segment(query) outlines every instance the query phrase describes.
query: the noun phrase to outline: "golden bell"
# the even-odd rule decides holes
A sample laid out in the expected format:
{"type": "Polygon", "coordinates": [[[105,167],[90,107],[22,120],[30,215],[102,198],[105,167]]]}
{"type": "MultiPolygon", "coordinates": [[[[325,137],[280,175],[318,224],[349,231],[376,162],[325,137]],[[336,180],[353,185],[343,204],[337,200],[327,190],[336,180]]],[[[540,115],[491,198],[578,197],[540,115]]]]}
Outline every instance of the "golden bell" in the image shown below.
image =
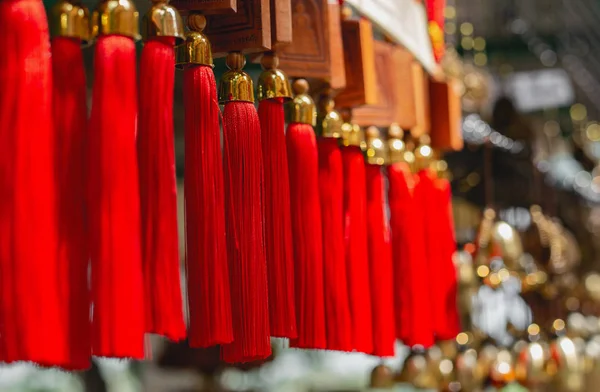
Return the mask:
{"type": "Polygon", "coordinates": [[[342,127],[344,122],[339,112],[335,111],[335,101],[328,95],[323,95],[319,103],[321,118],[318,118],[319,120],[318,124],[320,136],[327,138],[333,138],[337,139],[342,137],[342,127]]]}
{"type": "Polygon", "coordinates": [[[403,140],[404,132],[398,124],[392,124],[388,130],[388,144],[389,160],[391,164],[405,162],[406,145],[403,140]]]}
{"type": "Polygon", "coordinates": [[[169,4],[168,0],[153,0],[152,5],[148,12],[142,17],[142,36],[144,40],[154,37],[172,37],[176,38],[176,45],[179,45],[185,38],[184,25],[181,17],[177,9],[169,4]]]}
{"type": "Polygon", "coordinates": [[[95,38],[102,35],[120,35],[132,38],[134,40],[138,40],[141,38],[139,32],[139,14],[133,2],[129,0],[102,0],[92,14],[92,36],[95,38]]]}
{"type": "Polygon", "coordinates": [[[387,162],[387,156],[388,156],[386,143],[381,139],[381,133],[377,127],[372,126],[367,129],[366,133],[366,155],[368,164],[375,165],[385,165],[387,162]]]}
{"type": "Polygon", "coordinates": [[[189,30],[185,37],[185,41],[176,47],[176,68],[180,69],[184,69],[189,66],[196,65],[201,65],[213,67],[212,51],[210,42],[203,31],[206,26],[206,19],[204,15],[197,13],[192,13],[188,15],[187,22],[189,30]]]}
{"type": "Polygon", "coordinates": [[[68,37],[81,40],[82,45],[88,45],[91,39],[90,20],[88,8],[84,7],[80,0],[60,0],[50,10],[49,22],[50,28],[50,33],[52,37],[68,37]]]}
{"type": "Polygon", "coordinates": [[[279,60],[274,52],[267,52],[262,56],[261,63],[264,70],[259,77],[258,81],[257,96],[258,100],[280,98],[282,98],[286,102],[292,99],[292,89],[288,78],[286,74],[278,68],[279,60]]]}
{"type": "Polygon", "coordinates": [[[254,97],[253,82],[250,76],[242,70],[246,62],[245,56],[240,52],[230,52],[226,58],[226,65],[229,69],[223,75],[220,82],[218,91],[219,103],[223,104],[236,101],[247,102],[254,103],[254,97]]]}
{"type": "Polygon", "coordinates": [[[433,161],[434,156],[433,151],[430,145],[430,139],[429,135],[425,134],[420,137],[419,141],[420,145],[416,148],[414,153],[415,157],[415,162],[417,171],[428,168],[433,161]]]}
{"type": "Polygon", "coordinates": [[[289,115],[288,123],[297,123],[308,124],[312,126],[316,126],[316,120],[317,116],[316,111],[316,106],[312,97],[308,94],[309,88],[308,82],[304,79],[296,79],[292,86],[295,96],[289,104],[288,117],[289,115]]]}

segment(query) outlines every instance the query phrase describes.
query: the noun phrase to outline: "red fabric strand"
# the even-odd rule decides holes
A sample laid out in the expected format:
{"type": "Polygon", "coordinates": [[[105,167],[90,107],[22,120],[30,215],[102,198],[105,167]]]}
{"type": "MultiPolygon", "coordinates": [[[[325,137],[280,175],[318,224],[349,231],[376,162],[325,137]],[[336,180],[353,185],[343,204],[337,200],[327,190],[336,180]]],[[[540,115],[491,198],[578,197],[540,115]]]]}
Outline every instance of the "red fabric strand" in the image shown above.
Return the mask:
{"type": "Polygon", "coordinates": [[[145,43],[141,56],[139,101],[140,107],[138,145],[142,248],[142,256],[146,305],[146,331],[164,336],[175,341],[185,338],[186,330],[184,319],[180,278],[177,212],[177,190],[175,172],[173,108],[174,85],[175,39],[171,37],[157,37],[145,43]]]}
{"type": "Polygon", "coordinates": [[[69,339],[69,363],[65,366],[71,370],[89,369],[91,353],[91,327],[90,312],[91,298],[88,282],[89,254],[87,241],[86,208],[86,172],[85,151],[87,135],[87,113],[86,78],[80,40],[66,37],[52,38],[53,98],[54,125],[56,134],[56,170],[58,190],[58,215],[59,219],[58,246],[58,254],[62,292],[61,297],[66,309],[67,328],[65,332],[69,339]]]}
{"type": "Polygon", "coordinates": [[[321,216],[319,197],[319,168],[318,153],[315,134],[311,125],[307,124],[291,123],[288,128],[286,136],[289,165],[289,170],[295,270],[296,302],[296,311],[298,327],[298,338],[291,342],[292,346],[302,348],[325,349],[326,345],[323,256],[321,216]]]}
{"type": "Polygon", "coordinates": [[[249,362],[264,359],[271,355],[269,333],[268,295],[266,261],[264,252],[262,206],[263,180],[263,166],[261,150],[260,124],[254,104],[246,102],[230,102],[225,105],[223,117],[224,127],[225,180],[227,241],[229,260],[232,312],[234,339],[233,343],[222,346],[222,356],[225,361],[231,363],[249,362]]]}
{"type": "Polygon", "coordinates": [[[348,287],[353,330],[354,349],[358,351],[371,354],[373,350],[373,337],[371,295],[367,244],[366,197],[366,175],[363,155],[359,147],[343,147],[342,154],[344,169],[344,211],[346,262],[348,279],[348,287]]]}
{"type": "Polygon", "coordinates": [[[386,214],[385,185],[385,178],[382,173],[382,166],[366,164],[367,191],[368,239],[371,287],[371,298],[373,306],[373,339],[374,347],[373,354],[379,356],[394,356],[394,347],[396,334],[394,312],[394,294],[393,269],[391,255],[390,232],[386,214]]]}
{"type": "Polygon", "coordinates": [[[320,138],[318,142],[319,160],[319,181],[323,234],[324,289],[326,316],[327,338],[327,348],[333,350],[352,351],[353,347],[352,325],[348,295],[349,295],[346,268],[344,241],[343,166],[342,154],[336,139],[320,138]]]}
{"type": "Polygon", "coordinates": [[[139,186],[136,143],[137,93],[135,45],[132,39],[122,36],[101,36],[96,43],[94,69],[95,75],[87,154],[89,159],[90,249],[92,264],[93,327],[93,353],[98,356],[144,358],[145,308],[143,298],[144,289],[141,254],[140,213],[139,186]]]}
{"type": "Polygon", "coordinates": [[[219,119],[220,114],[217,100],[215,79],[211,67],[197,66],[184,70],[185,144],[185,191],[186,252],[187,286],[190,319],[189,334],[189,342],[192,347],[206,347],[218,344],[230,343],[233,339],[229,274],[225,228],[225,197],[219,119]]]}
{"type": "Polygon", "coordinates": [[[57,235],[56,182],[53,163],[55,140],[52,117],[52,90],[50,44],[46,17],[42,0],[6,0],[0,2],[0,47],[5,52],[0,58],[0,326],[0,359],[9,362],[20,360],[33,361],[45,366],[66,365],[69,361],[64,308],[61,302],[61,279],[57,257],[57,235]]]}
{"type": "Polygon", "coordinates": [[[291,229],[290,193],[288,173],[288,162],[285,137],[285,123],[283,103],[281,99],[266,99],[259,103],[258,113],[261,124],[262,153],[263,157],[265,189],[263,196],[264,222],[264,233],[269,289],[269,308],[271,336],[291,338],[297,338],[294,293],[294,282],[292,236],[291,229]]]}

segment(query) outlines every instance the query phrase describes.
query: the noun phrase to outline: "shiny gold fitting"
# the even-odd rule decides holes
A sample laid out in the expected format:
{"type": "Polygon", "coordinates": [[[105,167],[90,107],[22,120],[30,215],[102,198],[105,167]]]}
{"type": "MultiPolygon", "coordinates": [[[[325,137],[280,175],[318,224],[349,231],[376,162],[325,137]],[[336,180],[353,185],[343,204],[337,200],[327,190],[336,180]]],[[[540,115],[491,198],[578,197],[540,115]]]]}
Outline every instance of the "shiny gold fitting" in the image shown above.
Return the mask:
{"type": "Polygon", "coordinates": [[[72,1],[63,0],[58,2],[51,8],[49,17],[50,31],[52,37],[67,37],[81,40],[82,45],[87,45],[91,39],[91,33],[89,19],[89,12],[87,8],[82,5],[81,1],[74,0],[72,1]]]}
{"type": "Polygon", "coordinates": [[[419,141],[420,145],[415,149],[415,158],[416,166],[417,170],[421,170],[429,167],[433,161],[433,150],[430,146],[430,136],[425,134],[420,137],[419,141]]]}
{"type": "Polygon", "coordinates": [[[308,82],[304,79],[299,79],[294,81],[292,88],[295,95],[289,106],[288,117],[289,115],[288,123],[296,123],[309,124],[312,126],[316,126],[316,108],[313,100],[308,93],[309,89],[308,82]]]}
{"type": "Polygon", "coordinates": [[[149,11],[144,16],[142,19],[142,36],[144,40],[154,37],[172,37],[176,39],[176,45],[180,45],[185,38],[184,26],[181,16],[175,7],[171,6],[167,0],[160,1],[154,1],[149,11]]]}
{"type": "Polygon", "coordinates": [[[212,48],[209,40],[203,31],[206,26],[206,17],[198,13],[190,13],[187,18],[187,23],[189,30],[185,37],[185,41],[176,47],[176,61],[175,66],[179,69],[183,69],[191,65],[201,65],[213,67],[212,48]]]}
{"type": "Polygon", "coordinates": [[[385,165],[387,162],[387,153],[386,144],[381,138],[380,130],[376,127],[372,126],[367,129],[366,134],[366,141],[367,149],[366,151],[367,163],[373,165],[385,165]]]}
{"type": "Polygon", "coordinates": [[[388,130],[388,144],[389,160],[392,164],[396,163],[405,162],[406,145],[403,140],[404,132],[398,124],[392,124],[388,130]]]}
{"type": "Polygon", "coordinates": [[[259,77],[258,81],[257,96],[258,100],[282,98],[284,102],[290,101],[292,97],[292,89],[288,78],[286,74],[278,68],[279,60],[274,52],[266,52],[261,59],[261,64],[264,70],[259,77]]]}
{"type": "Polygon", "coordinates": [[[230,52],[226,58],[226,65],[229,70],[224,73],[220,81],[218,94],[219,98],[219,103],[223,104],[236,101],[248,102],[253,103],[254,99],[253,82],[250,76],[242,70],[246,62],[245,56],[240,52],[230,52]]]}
{"type": "Polygon", "coordinates": [[[361,128],[357,124],[353,124],[346,122],[342,126],[342,141],[344,146],[354,146],[359,147],[363,150],[367,149],[365,140],[364,133],[361,128]]]}
{"type": "Polygon", "coordinates": [[[139,27],[139,14],[133,2],[129,0],[102,0],[92,14],[92,34],[94,38],[103,35],[120,35],[132,38],[134,40],[140,40],[139,27]]]}
{"type": "Polygon", "coordinates": [[[342,129],[343,121],[340,113],[335,110],[335,103],[333,99],[328,96],[324,96],[321,100],[320,105],[321,111],[324,115],[320,122],[320,132],[322,137],[329,138],[333,138],[337,139],[342,137],[342,129]]]}

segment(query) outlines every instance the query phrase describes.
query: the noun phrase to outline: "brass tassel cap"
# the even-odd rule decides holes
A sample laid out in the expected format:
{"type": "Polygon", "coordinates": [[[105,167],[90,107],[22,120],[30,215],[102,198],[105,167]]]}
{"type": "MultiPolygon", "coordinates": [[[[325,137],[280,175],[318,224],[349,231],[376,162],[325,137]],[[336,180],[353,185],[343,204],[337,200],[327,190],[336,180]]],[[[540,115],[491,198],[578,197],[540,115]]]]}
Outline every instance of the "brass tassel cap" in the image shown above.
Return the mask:
{"type": "Polygon", "coordinates": [[[261,60],[261,64],[263,68],[263,71],[259,77],[257,89],[257,97],[259,101],[266,99],[283,98],[284,102],[290,101],[292,98],[292,89],[288,78],[286,74],[278,68],[279,62],[277,55],[273,52],[265,52],[261,60]]]}
{"type": "Polygon", "coordinates": [[[175,37],[177,46],[185,39],[184,25],[181,16],[175,7],[171,6],[168,0],[152,0],[152,6],[142,19],[142,36],[144,40],[154,37],[175,37]]]}
{"type": "Polygon", "coordinates": [[[424,169],[429,168],[433,161],[434,156],[433,151],[430,145],[430,139],[429,135],[425,134],[419,138],[419,146],[416,148],[414,153],[415,157],[415,165],[417,171],[424,169]]]}
{"type": "Polygon", "coordinates": [[[314,101],[308,93],[309,89],[309,83],[304,79],[298,79],[293,82],[292,88],[295,95],[289,106],[289,116],[288,123],[298,123],[309,124],[312,126],[316,126],[316,110],[314,101]]]}
{"type": "Polygon", "coordinates": [[[364,133],[360,127],[356,124],[351,123],[351,118],[352,114],[350,109],[343,109],[341,113],[341,117],[343,122],[341,126],[341,137],[343,146],[349,147],[350,146],[355,146],[361,148],[361,150],[365,150],[366,148],[364,133]]]}
{"type": "Polygon", "coordinates": [[[82,2],[78,0],[60,0],[50,10],[49,21],[51,37],[67,37],[81,40],[82,45],[86,45],[90,43],[92,33],[90,27],[90,21],[89,10],[83,6],[82,2]]]}
{"type": "Polygon", "coordinates": [[[133,2],[129,0],[102,0],[92,14],[92,36],[95,38],[102,35],[120,35],[132,38],[134,40],[138,41],[141,37],[139,33],[139,14],[133,2]]]}
{"type": "Polygon", "coordinates": [[[185,41],[176,47],[176,68],[180,69],[184,69],[189,66],[193,65],[214,66],[213,61],[211,44],[207,37],[203,32],[206,26],[206,17],[200,13],[195,12],[188,14],[187,21],[187,25],[189,30],[185,36],[185,41]]]}
{"type": "Polygon", "coordinates": [[[222,104],[235,101],[240,101],[254,103],[254,99],[253,82],[250,76],[242,70],[246,63],[246,59],[242,52],[230,52],[226,58],[226,65],[228,69],[223,75],[220,81],[218,95],[219,103],[222,104]]]}
{"type": "Polygon", "coordinates": [[[388,155],[386,143],[385,144],[381,137],[381,133],[378,128],[374,126],[370,126],[366,131],[366,147],[367,145],[366,153],[367,163],[373,165],[377,165],[381,166],[387,164],[387,155],[388,155]]]}
{"type": "Polygon", "coordinates": [[[391,164],[406,162],[405,154],[406,152],[406,145],[403,139],[404,133],[402,129],[398,124],[394,123],[389,127],[388,132],[388,142],[389,160],[391,164]]]}
{"type": "Polygon", "coordinates": [[[342,129],[343,121],[340,113],[335,110],[335,101],[328,95],[324,95],[320,101],[320,111],[322,115],[322,118],[319,123],[320,136],[327,138],[333,138],[337,139],[342,137],[342,129]]]}

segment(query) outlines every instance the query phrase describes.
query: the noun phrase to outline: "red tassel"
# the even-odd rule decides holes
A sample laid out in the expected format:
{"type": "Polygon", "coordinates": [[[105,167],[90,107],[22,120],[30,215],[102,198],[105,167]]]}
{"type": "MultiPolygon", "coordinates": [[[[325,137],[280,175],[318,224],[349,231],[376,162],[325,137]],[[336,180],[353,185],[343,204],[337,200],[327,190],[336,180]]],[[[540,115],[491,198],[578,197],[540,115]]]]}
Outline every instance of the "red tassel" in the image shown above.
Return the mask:
{"type": "Polygon", "coordinates": [[[330,138],[320,138],[318,142],[319,160],[319,180],[323,235],[323,252],[324,274],[324,289],[327,323],[327,348],[332,350],[353,351],[352,323],[348,298],[348,286],[346,268],[344,241],[344,207],[343,203],[344,199],[343,169],[342,154],[337,140],[330,138]]]}
{"type": "Polygon", "coordinates": [[[142,53],[140,72],[140,110],[138,144],[138,152],[142,241],[142,256],[146,305],[146,331],[165,336],[175,341],[185,338],[186,328],[183,316],[183,307],[181,294],[178,240],[177,205],[174,146],[173,101],[174,89],[175,37],[156,37],[145,43],[142,53]]]}
{"type": "Polygon", "coordinates": [[[326,349],[325,307],[324,298],[323,255],[321,213],[319,201],[319,169],[318,153],[315,134],[311,124],[291,123],[288,128],[286,137],[289,162],[289,170],[294,253],[296,284],[296,308],[298,327],[298,339],[293,341],[291,345],[300,348],[326,349]]]}
{"type": "Polygon", "coordinates": [[[385,179],[383,175],[381,166],[377,165],[367,164],[366,169],[367,187],[368,240],[371,288],[371,298],[373,306],[373,339],[374,347],[373,354],[379,356],[394,356],[395,330],[394,305],[393,270],[391,255],[390,233],[385,210],[386,206],[385,197],[385,179]]]}
{"type": "Polygon", "coordinates": [[[394,279],[395,283],[394,290],[396,325],[396,337],[404,342],[409,342],[411,333],[410,326],[411,322],[410,293],[409,287],[410,283],[410,269],[411,253],[410,249],[413,245],[411,241],[411,234],[412,194],[414,182],[407,163],[397,163],[388,167],[388,178],[389,184],[388,199],[390,207],[390,221],[392,237],[392,255],[394,270],[394,279]]]}
{"type": "Polygon", "coordinates": [[[0,2],[0,46],[5,54],[0,57],[0,288],[0,334],[2,342],[0,351],[3,361],[29,360],[45,366],[64,365],[69,362],[64,309],[61,302],[63,284],[57,258],[57,234],[56,183],[53,163],[55,139],[52,117],[52,88],[50,46],[47,22],[42,0],[5,0],[0,2]]]}
{"type": "Polygon", "coordinates": [[[56,145],[56,169],[58,189],[58,212],[59,220],[58,255],[63,292],[63,302],[66,306],[67,334],[69,338],[69,362],[66,367],[71,370],[89,369],[91,353],[91,328],[90,311],[91,299],[88,284],[89,253],[87,243],[87,227],[85,222],[86,196],[85,180],[86,176],[85,152],[87,133],[87,117],[86,78],[80,40],[68,37],[54,37],[52,41],[53,94],[54,124],[57,138],[56,145]]]}
{"type": "Polygon", "coordinates": [[[225,182],[227,243],[228,247],[234,341],[222,347],[222,356],[225,361],[231,363],[247,362],[264,359],[271,355],[269,332],[268,295],[266,263],[264,249],[262,218],[263,167],[261,146],[260,123],[253,103],[234,101],[225,104],[223,118],[224,126],[225,182]]]}
{"type": "Polygon", "coordinates": [[[144,358],[144,334],[146,330],[143,295],[144,288],[141,257],[140,206],[136,143],[137,96],[135,44],[132,39],[124,36],[111,35],[99,37],[95,47],[95,53],[93,97],[88,144],[89,170],[90,233],[91,237],[90,247],[92,264],[93,328],[93,353],[98,356],[125,357],[140,359],[144,358]]]}
{"type": "Polygon", "coordinates": [[[216,93],[216,83],[212,69],[207,66],[192,66],[184,71],[185,141],[185,200],[187,284],[190,320],[189,335],[189,342],[192,347],[205,347],[232,342],[233,338],[229,273],[225,232],[225,197],[219,119],[220,114],[216,93]]]}
{"type": "Polygon", "coordinates": [[[349,296],[352,319],[354,348],[358,351],[371,354],[373,350],[373,327],[367,243],[367,228],[366,175],[363,155],[359,147],[351,146],[342,149],[342,154],[344,169],[344,199],[346,264],[347,268],[349,296]]]}
{"type": "Polygon", "coordinates": [[[266,253],[269,288],[269,311],[271,336],[293,338],[297,338],[294,293],[294,280],[289,181],[287,168],[288,162],[285,140],[285,124],[283,104],[282,99],[266,99],[259,102],[258,114],[261,122],[262,148],[264,167],[265,192],[263,197],[264,219],[264,234],[266,253]]]}

